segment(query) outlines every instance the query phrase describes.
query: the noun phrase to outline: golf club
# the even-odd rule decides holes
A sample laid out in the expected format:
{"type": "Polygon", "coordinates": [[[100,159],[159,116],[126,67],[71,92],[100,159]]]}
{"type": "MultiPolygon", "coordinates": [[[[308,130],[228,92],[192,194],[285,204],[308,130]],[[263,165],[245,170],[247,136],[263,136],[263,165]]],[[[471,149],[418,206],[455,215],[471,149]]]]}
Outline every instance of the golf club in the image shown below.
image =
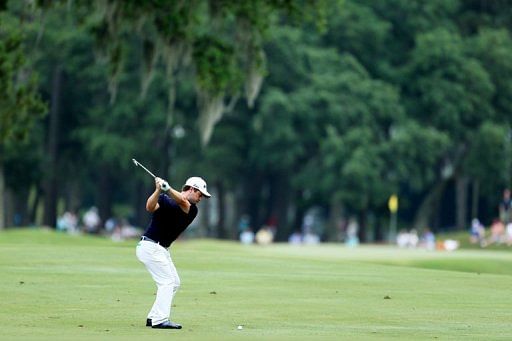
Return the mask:
{"type": "MultiPolygon", "coordinates": [[[[134,158],[132,159],[133,163],[137,166],[139,166],[143,169],[154,178],[156,178],[156,176],[143,165],[135,159],[134,158]]],[[[166,181],[163,181],[165,182],[161,184],[161,189],[164,191],[166,191],[170,189],[170,187],[166,181]]]]}
{"type": "Polygon", "coordinates": [[[135,159],[132,159],[133,163],[137,166],[140,166],[142,168],[154,178],[157,177],[145,167],[139,162],[135,159]]]}

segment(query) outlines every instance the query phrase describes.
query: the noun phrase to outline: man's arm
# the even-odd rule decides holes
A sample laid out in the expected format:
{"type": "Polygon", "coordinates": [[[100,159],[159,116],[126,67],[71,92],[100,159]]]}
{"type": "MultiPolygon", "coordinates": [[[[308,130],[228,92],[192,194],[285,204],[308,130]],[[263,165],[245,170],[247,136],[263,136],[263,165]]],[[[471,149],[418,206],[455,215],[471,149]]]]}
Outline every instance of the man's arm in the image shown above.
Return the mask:
{"type": "Polygon", "coordinates": [[[191,206],[190,202],[185,198],[183,197],[182,193],[177,191],[170,186],[169,185],[169,190],[167,191],[176,202],[181,209],[186,213],[188,214],[191,206]]]}
{"type": "Polygon", "coordinates": [[[155,212],[159,207],[158,201],[160,192],[160,185],[162,181],[160,178],[155,178],[155,190],[148,198],[146,204],[146,210],[151,213],[155,212]]]}

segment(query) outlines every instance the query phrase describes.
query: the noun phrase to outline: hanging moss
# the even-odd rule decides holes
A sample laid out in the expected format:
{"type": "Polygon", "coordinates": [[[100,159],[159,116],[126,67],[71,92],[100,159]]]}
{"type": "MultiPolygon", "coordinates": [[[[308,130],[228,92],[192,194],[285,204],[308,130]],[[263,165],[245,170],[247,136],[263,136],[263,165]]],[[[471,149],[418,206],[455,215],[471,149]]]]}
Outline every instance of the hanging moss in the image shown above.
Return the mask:
{"type": "Polygon", "coordinates": [[[240,47],[237,49],[239,56],[240,64],[244,65],[245,75],[244,88],[248,106],[252,108],[259,93],[266,70],[265,59],[265,55],[261,45],[261,34],[251,24],[248,18],[242,17],[237,19],[237,26],[236,45],[240,47]]]}
{"type": "Polygon", "coordinates": [[[224,100],[224,93],[219,93],[213,94],[206,90],[197,88],[196,91],[198,99],[199,115],[199,119],[198,123],[199,127],[201,143],[203,146],[207,145],[212,135],[214,126],[221,119],[225,109],[224,100]]]}
{"type": "Polygon", "coordinates": [[[264,64],[264,54],[261,50],[254,53],[257,55],[251,55],[251,59],[248,64],[244,87],[245,91],[245,94],[249,108],[253,107],[256,99],[261,89],[264,77],[264,73],[263,69],[262,64],[264,64]]]}
{"type": "Polygon", "coordinates": [[[118,89],[119,79],[123,69],[124,62],[122,44],[115,44],[109,52],[109,65],[108,84],[108,88],[110,95],[110,103],[113,104],[117,97],[117,93],[118,89]]]}
{"type": "Polygon", "coordinates": [[[151,0],[93,0],[92,4],[84,1],[58,0],[36,0],[37,6],[43,8],[65,2],[95,11],[97,17],[94,24],[90,25],[90,31],[95,38],[97,55],[109,64],[108,81],[108,89],[113,103],[117,95],[119,79],[123,69],[124,62],[123,44],[133,41],[134,34],[142,40],[141,91],[141,98],[145,98],[147,92],[153,79],[154,71],[158,61],[162,60],[165,66],[168,86],[168,122],[172,120],[177,82],[176,75],[182,68],[192,66],[195,73],[202,143],[207,143],[215,125],[221,118],[226,109],[224,103],[226,97],[237,98],[243,88],[249,108],[253,106],[258,95],[266,72],[265,57],[262,47],[262,38],[271,26],[273,21],[283,13],[298,22],[303,22],[304,18],[310,18],[321,25],[325,18],[326,0],[151,0]]]}
{"type": "Polygon", "coordinates": [[[221,119],[225,109],[224,102],[224,94],[235,93],[242,83],[243,78],[237,62],[235,50],[233,46],[218,38],[210,35],[206,35],[199,38],[194,46],[193,57],[196,73],[196,87],[197,91],[199,114],[199,125],[202,145],[206,145],[210,138],[216,123],[221,119]]]}
{"type": "Polygon", "coordinates": [[[141,80],[141,91],[140,98],[144,99],[146,95],[154,75],[154,69],[158,59],[159,55],[158,49],[158,45],[154,41],[150,39],[144,39],[142,43],[143,69],[141,80]]]}
{"type": "Polygon", "coordinates": [[[174,112],[176,97],[176,86],[175,82],[171,82],[171,83],[168,88],[167,99],[167,108],[166,117],[167,115],[166,124],[166,128],[168,127],[172,127],[172,126],[174,122],[174,112]]]}
{"type": "Polygon", "coordinates": [[[107,53],[106,48],[111,40],[108,29],[108,23],[102,18],[94,22],[91,23],[88,29],[90,33],[94,39],[94,50],[97,57],[100,61],[105,61],[107,58],[107,53]]]}

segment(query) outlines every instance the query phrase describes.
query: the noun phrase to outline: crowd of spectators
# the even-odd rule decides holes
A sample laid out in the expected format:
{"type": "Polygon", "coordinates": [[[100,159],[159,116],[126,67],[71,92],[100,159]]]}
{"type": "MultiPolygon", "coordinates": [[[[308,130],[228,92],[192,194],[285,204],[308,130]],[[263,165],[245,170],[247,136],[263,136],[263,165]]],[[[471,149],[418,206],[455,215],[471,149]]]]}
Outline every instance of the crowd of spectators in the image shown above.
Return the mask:
{"type": "Polygon", "coordinates": [[[112,240],[117,241],[139,237],[141,233],[140,229],[130,225],[126,219],[113,217],[108,218],[103,224],[99,215],[98,210],[94,205],[88,209],[80,216],[74,212],[70,211],[64,212],[57,220],[57,231],[66,232],[72,234],[83,234],[104,235],[109,236],[112,240]]]}
{"type": "Polygon", "coordinates": [[[483,224],[476,217],[472,220],[470,232],[470,241],[472,244],[476,244],[482,247],[486,247],[490,245],[499,245],[504,244],[508,246],[512,246],[512,203],[511,192],[508,188],[503,191],[503,195],[498,208],[499,217],[494,218],[487,231],[483,224]]]}
{"type": "MultiPolygon", "coordinates": [[[[80,216],[74,212],[66,211],[57,219],[57,230],[73,234],[85,233],[106,235],[117,241],[140,237],[141,230],[129,224],[127,220],[122,218],[110,217],[104,223],[100,218],[97,207],[92,206],[80,216]]],[[[472,219],[470,229],[470,235],[469,239],[472,244],[476,244],[482,247],[504,244],[512,247],[512,201],[510,189],[505,189],[499,205],[499,216],[493,220],[488,229],[476,218],[472,219]]],[[[396,245],[400,248],[420,248],[428,250],[442,249],[447,250],[456,250],[460,244],[454,240],[436,240],[436,236],[429,228],[425,228],[419,234],[416,229],[402,230],[396,235],[396,245]]],[[[239,238],[241,243],[267,245],[275,240],[276,224],[275,219],[270,219],[260,228],[255,233],[250,224],[248,216],[244,215],[239,222],[239,238]]],[[[289,243],[295,245],[307,244],[308,245],[320,243],[320,237],[313,227],[313,221],[310,216],[306,216],[302,226],[291,234],[288,239],[289,243]]],[[[346,225],[344,241],[347,246],[353,247],[359,245],[358,233],[359,227],[356,219],[349,219],[346,225]]]]}

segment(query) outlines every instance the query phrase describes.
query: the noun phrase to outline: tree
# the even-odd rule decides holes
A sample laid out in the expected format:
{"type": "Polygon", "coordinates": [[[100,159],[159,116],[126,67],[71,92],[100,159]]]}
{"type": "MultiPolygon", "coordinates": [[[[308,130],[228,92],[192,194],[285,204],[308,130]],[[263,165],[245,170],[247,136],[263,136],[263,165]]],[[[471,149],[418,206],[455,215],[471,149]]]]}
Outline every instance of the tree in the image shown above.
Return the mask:
{"type": "Polygon", "coordinates": [[[467,171],[467,175],[470,177],[473,190],[473,198],[471,206],[471,217],[480,217],[479,210],[479,197],[488,198],[484,203],[493,214],[497,214],[496,210],[500,197],[496,195],[497,189],[508,187],[510,176],[510,159],[511,155],[510,144],[510,128],[490,121],[483,123],[475,133],[471,140],[468,155],[464,162],[464,167],[467,171]]]}
{"type": "Polygon", "coordinates": [[[156,63],[160,58],[166,66],[169,85],[168,123],[172,124],[172,111],[174,107],[174,94],[176,84],[172,79],[181,66],[191,64],[195,74],[195,86],[199,111],[199,125],[202,144],[207,145],[215,124],[219,121],[230,102],[238,98],[239,89],[243,83],[248,105],[252,106],[260,88],[265,67],[262,46],[262,37],[279,15],[286,14],[295,19],[304,18],[316,21],[321,25],[326,3],[322,1],[261,1],[257,0],[243,1],[189,1],[185,3],[170,0],[166,1],[150,2],[115,0],[106,2],[97,0],[93,5],[87,3],[86,8],[95,10],[99,15],[95,25],[91,30],[96,39],[98,46],[110,63],[109,81],[112,99],[116,98],[118,81],[126,56],[123,52],[123,44],[133,33],[133,27],[138,27],[137,33],[143,42],[143,95],[151,81],[156,63]]]}
{"type": "MultiPolygon", "coordinates": [[[[416,120],[425,125],[430,125],[441,132],[445,132],[450,136],[452,148],[444,157],[444,171],[437,184],[433,188],[430,195],[439,195],[443,193],[438,189],[443,187],[448,180],[454,179],[458,182],[457,198],[458,206],[457,225],[461,230],[466,224],[467,214],[465,210],[467,179],[465,171],[462,167],[463,161],[467,154],[468,144],[475,132],[483,122],[493,117],[494,111],[491,102],[495,89],[489,75],[479,61],[467,54],[464,40],[457,34],[441,29],[430,32],[418,36],[417,44],[412,53],[407,71],[408,81],[404,86],[408,109],[416,120]]],[[[431,213],[421,209],[419,212],[428,216],[418,215],[416,219],[416,225],[429,226],[432,221],[431,213]]],[[[428,195],[424,203],[428,202],[428,195]]]]}
{"type": "Polygon", "coordinates": [[[4,169],[5,155],[12,148],[27,141],[35,121],[41,118],[46,113],[46,107],[37,90],[37,79],[25,57],[23,39],[23,34],[19,29],[15,29],[15,20],[3,12],[0,12],[0,137],[0,229],[4,227],[5,221],[3,200],[5,191],[4,169]]]}
{"type": "MultiPolygon", "coordinates": [[[[466,167],[470,175],[473,195],[471,210],[471,216],[476,217],[480,216],[478,204],[481,198],[488,209],[484,211],[491,211],[490,219],[495,215],[495,208],[500,195],[496,195],[500,188],[509,187],[512,182],[512,170],[511,135],[512,119],[510,113],[512,109],[512,102],[509,95],[512,90],[510,75],[512,74],[512,63],[508,57],[512,51],[512,39],[509,31],[504,28],[491,29],[483,27],[477,34],[468,39],[468,53],[479,61],[488,73],[495,88],[491,101],[496,114],[480,126],[470,144],[468,159],[466,167]],[[494,174],[490,178],[489,174],[494,174]]],[[[505,13],[499,13],[500,18],[505,13]]]]}
{"type": "MultiPolygon", "coordinates": [[[[403,122],[405,118],[397,90],[384,82],[372,79],[362,65],[349,55],[341,58],[337,80],[332,79],[333,89],[331,96],[335,96],[335,101],[323,99],[327,103],[338,103],[332,106],[335,110],[331,113],[332,117],[325,127],[325,137],[321,141],[321,180],[319,188],[324,192],[331,191],[340,200],[350,213],[359,216],[361,225],[360,234],[364,241],[366,235],[366,223],[369,212],[377,210],[385,205],[388,197],[397,190],[397,179],[392,178],[394,163],[385,158],[390,138],[390,132],[403,122]]],[[[321,90],[324,84],[330,84],[324,80],[318,86],[321,90]]],[[[319,93],[328,93],[324,90],[319,93]]]]}
{"type": "Polygon", "coordinates": [[[234,237],[237,216],[250,211],[255,229],[276,216],[280,241],[301,224],[304,213],[313,205],[319,206],[331,219],[323,239],[340,240],[335,220],[342,216],[357,215],[367,236],[382,238],[387,217],[386,200],[392,192],[400,195],[400,223],[434,227],[465,224],[470,200],[472,213],[491,217],[500,188],[510,183],[512,164],[510,149],[510,56],[512,49],[509,25],[511,16],[504,1],[413,0],[367,1],[345,0],[340,8],[338,2],[288,1],[170,1],[58,1],[10,2],[7,14],[9,32],[21,21],[33,67],[41,76],[40,96],[51,103],[48,119],[37,122],[27,137],[34,148],[16,143],[2,154],[10,204],[34,207],[41,191],[13,182],[15,174],[23,170],[23,178],[45,189],[46,223],[52,225],[57,210],[97,205],[103,219],[121,212],[139,226],[146,220],[141,208],[150,178],[134,169],[129,159],[136,157],[177,186],[191,174],[204,174],[216,199],[204,202],[200,234],[209,236],[234,237]],[[445,207],[456,207],[457,217],[445,214],[445,207]],[[306,15],[325,30],[314,30],[306,15]]]}

